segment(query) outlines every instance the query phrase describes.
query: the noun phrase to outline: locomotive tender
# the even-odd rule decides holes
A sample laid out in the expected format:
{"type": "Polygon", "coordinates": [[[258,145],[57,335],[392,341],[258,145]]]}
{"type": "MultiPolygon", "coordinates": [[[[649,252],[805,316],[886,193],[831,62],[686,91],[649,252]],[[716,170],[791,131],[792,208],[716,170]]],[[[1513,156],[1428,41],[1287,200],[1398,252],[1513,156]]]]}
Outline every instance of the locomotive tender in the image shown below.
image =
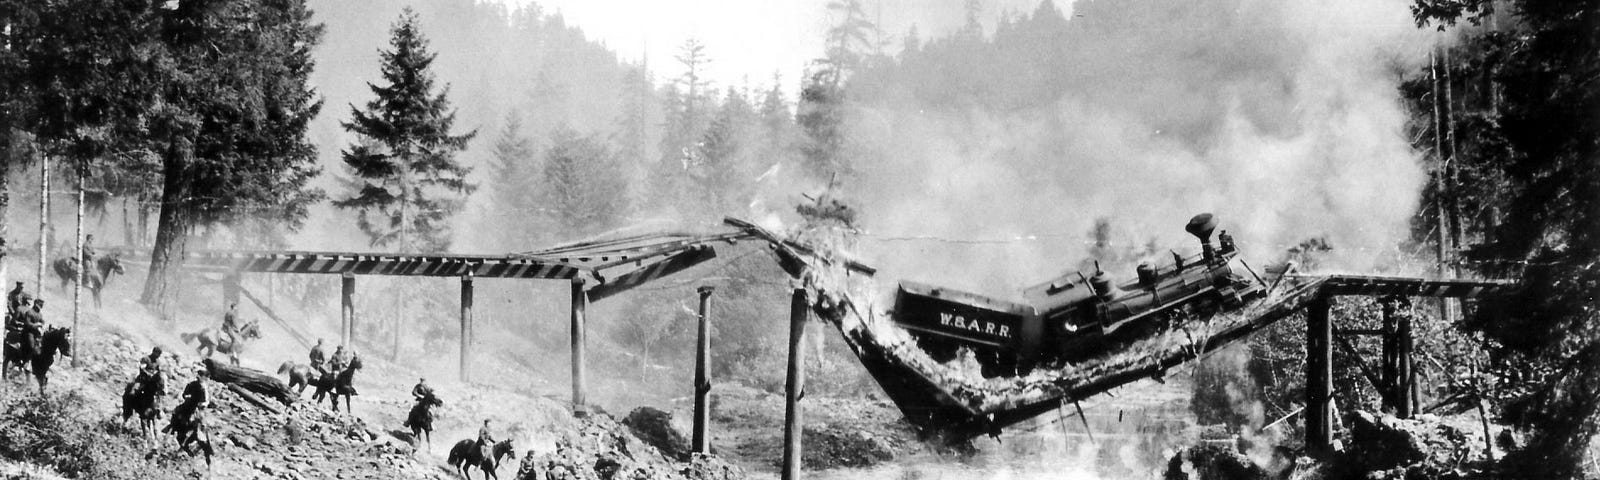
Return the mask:
{"type": "Polygon", "coordinates": [[[1217,225],[1214,215],[1203,213],[1193,217],[1184,229],[1201,240],[1201,254],[1187,257],[1174,253],[1172,262],[1162,265],[1140,264],[1136,278],[1117,286],[1097,265],[1094,273],[1071,272],[1023,291],[1024,302],[1013,302],[910,281],[901,283],[892,316],[896,324],[910,331],[920,347],[937,361],[948,361],[967,349],[981,366],[985,377],[1023,375],[1035,368],[1074,362],[1116,350],[1137,339],[1145,338],[1170,326],[1173,320],[1192,315],[1209,315],[1239,307],[1265,294],[1261,281],[1235,273],[1233,265],[1238,250],[1224,230],[1214,247],[1210,239],[1217,225]]]}

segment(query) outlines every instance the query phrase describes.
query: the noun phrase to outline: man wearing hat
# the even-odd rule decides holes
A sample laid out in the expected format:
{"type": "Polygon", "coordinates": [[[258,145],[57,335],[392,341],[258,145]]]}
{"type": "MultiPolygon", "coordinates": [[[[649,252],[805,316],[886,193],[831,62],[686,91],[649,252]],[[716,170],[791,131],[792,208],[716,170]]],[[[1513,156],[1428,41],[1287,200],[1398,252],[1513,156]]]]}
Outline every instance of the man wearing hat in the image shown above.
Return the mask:
{"type": "Polygon", "coordinates": [[[29,300],[24,290],[24,282],[17,281],[14,288],[8,294],[7,311],[8,317],[17,313],[22,309],[26,307],[29,300]]]}
{"type": "Polygon", "coordinates": [[[30,355],[38,353],[40,349],[45,322],[42,316],[42,310],[44,303],[44,299],[34,299],[32,309],[26,310],[17,317],[17,327],[23,339],[22,343],[24,350],[30,355]]]}
{"type": "Polygon", "coordinates": [[[237,302],[230,303],[223,317],[221,328],[222,332],[229,338],[229,344],[237,346],[237,311],[236,313],[237,302]]]}

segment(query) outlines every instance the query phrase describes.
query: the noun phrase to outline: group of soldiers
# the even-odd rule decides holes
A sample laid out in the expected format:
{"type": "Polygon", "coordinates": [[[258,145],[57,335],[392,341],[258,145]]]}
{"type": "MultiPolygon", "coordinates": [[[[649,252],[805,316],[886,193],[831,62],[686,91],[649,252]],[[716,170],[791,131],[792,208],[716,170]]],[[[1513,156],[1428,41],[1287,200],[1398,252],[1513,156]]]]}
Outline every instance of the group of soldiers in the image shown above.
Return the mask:
{"type": "MultiPolygon", "coordinates": [[[[210,393],[204,381],[209,372],[203,368],[196,368],[194,379],[186,385],[180,396],[181,402],[173,411],[168,424],[162,431],[169,432],[182,423],[199,423],[203,418],[203,413],[209,405],[210,393]]],[[[151,354],[139,358],[139,370],[133,383],[128,387],[134,389],[147,389],[145,393],[152,393],[157,401],[166,394],[166,373],[162,365],[163,350],[158,346],[153,348],[151,354]]],[[[154,407],[159,411],[160,407],[158,402],[154,407]]]]}
{"type": "MultiPolygon", "coordinates": [[[[39,350],[41,340],[45,327],[45,323],[42,311],[45,302],[43,298],[36,298],[25,290],[23,281],[16,281],[13,289],[8,292],[5,315],[5,331],[4,342],[30,355],[39,350]]],[[[96,257],[96,251],[93,246],[94,235],[87,234],[80,253],[84,263],[80,268],[80,272],[88,271],[86,265],[93,265],[96,257]]]]}
{"type": "Polygon", "coordinates": [[[30,354],[39,350],[45,326],[42,310],[45,302],[42,298],[34,298],[24,290],[24,282],[17,281],[14,289],[8,293],[5,320],[5,342],[24,352],[30,354]]]}

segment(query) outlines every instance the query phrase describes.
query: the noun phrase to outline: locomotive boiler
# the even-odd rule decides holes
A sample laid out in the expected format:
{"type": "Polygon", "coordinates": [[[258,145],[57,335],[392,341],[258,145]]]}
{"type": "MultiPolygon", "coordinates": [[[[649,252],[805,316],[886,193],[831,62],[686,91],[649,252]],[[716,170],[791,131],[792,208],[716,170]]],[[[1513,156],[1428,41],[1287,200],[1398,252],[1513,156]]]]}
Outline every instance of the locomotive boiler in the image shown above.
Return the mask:
{"type": "Polygon", "coordinates": [[[981,366],[984,377],[1024,375],[1038,366],[1060,365],[1111,352],[1170,327],[1173,321],[1192,316],[1205,316],[1236,308],[1264,295],[1264,287],[1254,273],[1235,271],[1237,248],[1225,231],[1217,235],[1217,245],[1211,242],[1218,223],[1213,215],[1205,213],[1193,217],[1184,229],[1199,239],[1202,251],[1189,257],[1173,253],[1170,263],[1141,263],[1131,280],[1119,284],[1097,266],[1093,272],[1071,272],[1022,291],[1022,301],[1010,301],[909,281],[900,284],[892,316],[895,323],[911,332],[920,347],[937,361],[946,361],[968,351],[981,366]]]}

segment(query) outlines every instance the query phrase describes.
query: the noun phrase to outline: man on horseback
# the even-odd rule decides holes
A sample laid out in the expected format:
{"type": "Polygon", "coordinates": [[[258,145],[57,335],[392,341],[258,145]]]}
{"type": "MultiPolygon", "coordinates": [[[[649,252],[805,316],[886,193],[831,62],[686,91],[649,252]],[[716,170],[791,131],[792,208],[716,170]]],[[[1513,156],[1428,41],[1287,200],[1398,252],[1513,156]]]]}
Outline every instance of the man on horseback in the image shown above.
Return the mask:
{"type": "Polygon", "coordinates": [[[44,303],[44,299],[34,299],[32,308],[17,315],[15,322],[16,333],[19,337],[17,342],[22,350],[29,356],[36,354],[40,351],[45,324],[42,314],[42,310],[44,303]]]}
{"type": "Polygon", "coordinates": [[[414,399],[420,402],[424,401],[435,396],[433,389],[426,384],[425,378],[419,378],[419,383],[413,388],[412,393],[414,399]]]}
{"type": "Polygon", "coordinates": [[[17,314],[29,304],[31,299],[28,298],[28,294],[24,290],[24,282],[17,281],[14,289],[8,293],[7,302],[7,314],[8,326],[11,316],[17,314]]]}
{"type": "Polygon", "coordinates": [[[150,388],[158,397],[165,394],[165,384],[160,359],[163,353],[162,347],[156,346],[148,356],[139,357],[140,367],[135,382],[140,388],[150,388]]]}
{"type": "Polygon", "coordinates": [[[228,337],[230,345],[238,345],[238,322],[236,309],[237,301],[229,304],[228,308],[223,317],[221,328],[222,333],[228,337]]]}
{"type": "Polygon", "coordinates": [[[490,425],[490,420],[485,418],[483,424],[478,433],[477,446],[480,451],[483,459],[492,459],[492,448],[496,442],[492,435],[490,425]]]}
{"type": "Polygon", "coordinates": [[[204,420],[203,412],[209,404],[209,393],[204,381],[207,375],[207,371],[201,368],[196,371],[196,378],[186,386],[182,394],[183,403],[174,409],[169,425],[163,430],[168,432],[180,429],[187,425],[193,425],[197,430],[204,420]]]}
{"type": "Polygon", "coordinates": [[[338,345],[328,365],[328,372],[335,374],[343,371],[349,363],[350,357],[343,345],[338,345]]]}
{"type": "Polygon", "coordinates": [[[328,372],[325,370],[326,356],[324,348],[324,340],[319,338],[316,344],[311,350],[309,354],[310,366],[313,370],[317,371],[319,375],[324,375],[328,372]]]}
{"type": "Polygon", "coordinates": [[[81,274],[86,275],[90,272],[89,266],[95,265],[96,252],[93,246],[93,242],[94,236],[91,234],[87,234],[84,241],[81,251],[82,262],[81,265],[81,274]]]}

